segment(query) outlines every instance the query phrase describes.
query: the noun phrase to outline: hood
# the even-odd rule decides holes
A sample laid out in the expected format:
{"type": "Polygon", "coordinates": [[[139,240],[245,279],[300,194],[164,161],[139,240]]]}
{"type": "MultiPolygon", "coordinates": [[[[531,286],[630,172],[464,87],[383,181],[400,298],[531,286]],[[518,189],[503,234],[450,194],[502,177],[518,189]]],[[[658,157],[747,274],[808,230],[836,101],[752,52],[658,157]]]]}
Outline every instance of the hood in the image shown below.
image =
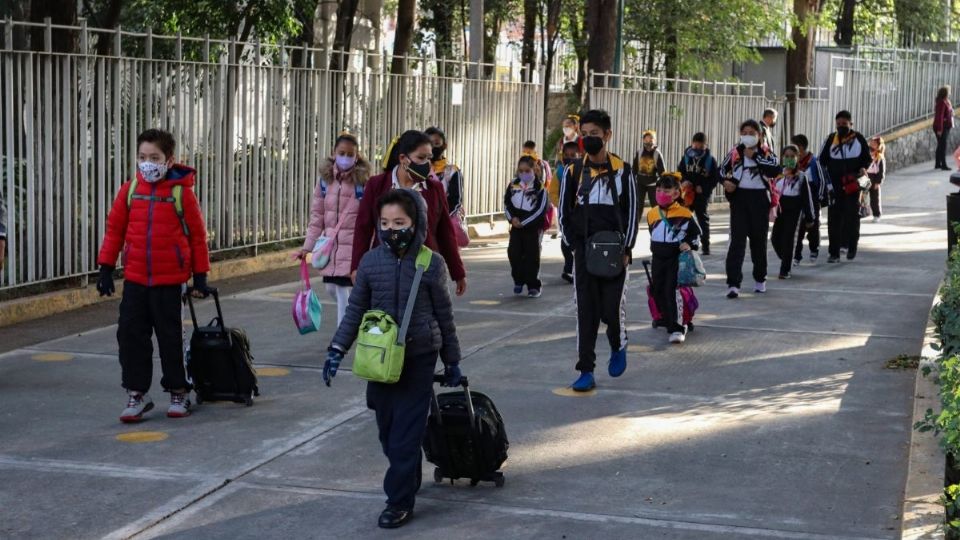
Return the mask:
{"type": "MultiPolygon", "coordinates": [[[[688,147],[685,151],[685,155],[692,157],[696,157],[697,155],[696,151],[692,147],[688,147]]],[[[702,152],[701,157],[709,157],[711,154],[709,149],[707,146],[702,152]]]]}
{"type": "MultiPolygon", "coordinates": [[[[182,164],[174,164],[168,171],[164,180],[158,182],[158,184],[162,182],[174,185],[181,185],[185,187],[192,188],[195,184],[196,173],[195,169],[182,164]]],[[[143,179],[139,169],[136,174],[139,183],[150,184],[143,179]]]]}
{"type": "MultiPolygon", "coordinates": [[[[398,188],[401,190],[412,195],[417,207],[417,216],[415,222],[416,229],[413,241],[407,251],[404,257],[411,257],[415,258],[419,252],[420,248],[425,242],[427,234],[428,222],[428,211],[425,199],[415,190],[408,188],[398,188]]],[[[384,248],[389,250],[383,243],[384,248]]]]}
{"type": "MultiPolygon", "coordinates": [[[[356,163],[354,167],[350,172],[355,183],[361,186],[365,185],[370,176],[370,168],[369,164],[363,157],[358,155],[356,163]]],[[[319,175],[328,181],[333,180],[333,169],[335,162],[334,158],[328,157],[320,164],[319,171],[319,175]]]]}

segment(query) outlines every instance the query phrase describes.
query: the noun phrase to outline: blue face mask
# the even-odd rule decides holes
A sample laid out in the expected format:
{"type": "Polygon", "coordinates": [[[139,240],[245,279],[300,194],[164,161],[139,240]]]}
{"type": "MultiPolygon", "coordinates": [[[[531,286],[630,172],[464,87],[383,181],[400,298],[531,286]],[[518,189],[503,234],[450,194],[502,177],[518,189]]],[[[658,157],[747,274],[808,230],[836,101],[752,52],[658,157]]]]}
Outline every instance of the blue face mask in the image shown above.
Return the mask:
{"type": "Polygon", "coordinates": [[[531,171],[519,173],[518,177],[523,183],[528,184],[534,181],[535,177],[535,173],[531,171]]]}
{"type": "Polygon", "coordinates": [[[413,241],[415,232],[412,226],[400,229],[379,229],[379,235],[380,241],[388,247],[398,257],[410,246],[413,241]]]}

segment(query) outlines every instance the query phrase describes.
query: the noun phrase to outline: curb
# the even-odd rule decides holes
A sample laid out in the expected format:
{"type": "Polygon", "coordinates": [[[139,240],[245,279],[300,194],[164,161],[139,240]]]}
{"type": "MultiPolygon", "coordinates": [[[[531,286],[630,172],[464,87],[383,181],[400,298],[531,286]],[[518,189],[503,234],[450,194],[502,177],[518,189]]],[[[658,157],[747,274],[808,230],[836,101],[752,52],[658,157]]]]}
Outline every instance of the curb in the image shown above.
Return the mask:
{"type": "MultiPolygon", "coordinates": [[[[935,382],[936,366],[935,357],[939,354],[930,346],[936,342],[932,320],[928,317],[928,325],[924,336],[921,357],[931,359],[922,361],[917,370],[914,394],[914,404],[906,486],[904,491],[901,527],[901,540],[922,540],[943,538],[942,527],[944,516],[944,507],[939,501],[943,492],[945,456],[938,444],[938,438],[930,433],[922,433],[912,428],[915,423],[923,419],[927,409],[940,411],[939,388],[935,382]],[[930,375],[924,377],[922,369],[926,366],[931,368],[930,375]]],[[[938,304],[941,297],[937,293],[931,306],[938,304]]]]}
{"type": "MultiPolygon", "coordinates": [[[[0,327],[42,318],[66,311],[118,298],[122,294],[123,282],[118,280],[116,293],[112,298],[100,297],[93,284],[82,288],[69,289],[31,296],[0,303],[0,327]]],[[[294,250],[290,249],[256,256],[213,262],[208,277],[211,282],[289,267],[293,267],[297,264],[290,259],[290,253],[294,250]]]]}

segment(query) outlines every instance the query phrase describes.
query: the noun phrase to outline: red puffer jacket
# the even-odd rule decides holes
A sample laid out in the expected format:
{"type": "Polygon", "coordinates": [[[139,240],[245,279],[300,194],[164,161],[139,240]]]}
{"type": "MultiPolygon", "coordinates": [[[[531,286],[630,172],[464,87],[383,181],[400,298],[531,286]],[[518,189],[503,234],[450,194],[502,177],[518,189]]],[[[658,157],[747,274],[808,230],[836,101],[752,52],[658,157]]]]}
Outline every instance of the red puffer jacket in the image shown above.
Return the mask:
{"type": "Polygon", "coordinates": [[[210,266],[206,238],[206,229],[197,198],[192,190],[195,180],[195,170],[186,166],[177,164],[169,170],[165,179],[152,184],[144,180],[138,170],[135,196],[128,207],[128,192],[132,183],[128,180],[120,189],[111,209],[98,259],[100,265],[115,266],[122,249],[125,280],[146,286],[177,285],[187,282],[193,273],[207,273],[210,266]],[[182,185],[183,219],[189,231],[189,237],[185,232],[175,207],[172,187],[182,185]]]}

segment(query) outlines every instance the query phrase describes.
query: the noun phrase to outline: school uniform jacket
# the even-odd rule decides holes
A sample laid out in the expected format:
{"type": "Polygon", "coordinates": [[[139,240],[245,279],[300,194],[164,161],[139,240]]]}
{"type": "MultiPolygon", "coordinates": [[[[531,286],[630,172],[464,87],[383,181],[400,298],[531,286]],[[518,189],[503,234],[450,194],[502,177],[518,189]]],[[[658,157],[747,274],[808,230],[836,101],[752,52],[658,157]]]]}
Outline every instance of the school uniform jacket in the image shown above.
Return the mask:
{"type": "Polygon", "coordinates": [[[800,203],[802,222],[814,222],[819,216],[819,212],[818,208],[814,203],[813,192],[807,174],[802,171],[791,177],[782,176],[776,180],[776,187],[779,194],[781,204],[788,200],[800,203]]]}
{"type": "Polygon", "coordinates": [[[741,144],[732,149],[725,158],[720,168],[723,178],[736,184],[738,189],[753,190],[769,190],[768,178],[775,178],[780,175],[781,171],[778,157],[770,150],[759,147],[752,158],[745,157],[745,146],[741,144]]]}
{"type": "Polygon", "coordinates": [[[708,148],[699,153],[691,147],[687,147],[677,169],[683,180],[689,182],[702,189],[702,195],[708,197],[713,192],[720,180],[719,166],[708,148]]]}
{"type": "Polygon", "coordinates": [[[583,246],[589,236],[599,231],[609,230],[623,232],[626,251],[629,255],[636,241],[638,224],[638,215],[636,186],[629,165],[616,155],[608,152],[608,163],[600,164],[589,163],[588,158],[565,167],[561,187],[561,197],[559,211],[560,231],[565,242],[576,250],[583,246]]]}
{"type": "Polygon", "coordinates": [[[808,162],[804,164],[802,160],[798,160],[798,166],[799,170],[806,174],[815,203],[819,203],[826,200],[827,192],[827,185],[829,178],[822,168],[820,162],[814,153],[810,152],[808,162]]]}
{"type": "Polygon", "coordinates": [[[859,169],[866,169],[870,164],[872,160],[867,142],[863,135],[853,130],[844,141],[834,140],[838,137],[835,132],[828,135],[820,152],[819,159],[821,166],[825,168],[829,176],[830,181],[829,188],[836,194],[842,194],[844,177],[851,176],[859,176],[859,169]]]}
{"type": "Polygon", "coordinates": [[[679,253],[679,245],[685,242],[695,249],[699,248],[699,238],[702,232],[694,215],[690,209],[676,201],[665,209],[658,206],[651,209],[647,214],[647,222],[651,238],[651,254],[670,256],[679,253]],[[662,218],[666,216],[666,221],[662,218]]]}
{"type": "Polygon", "coordinates": [[[509,222],[516,217],[521,221],[521,228],[534,227],[539,228],[543,226],[548,202],[548,197],[541,181],[537,179],[525,186],[518,177],[509,183],[504,196],[504,205],[506,218],[509,222]]]}
{"type": "Polygon", "coordinates": [[[634,172],[639,186],[644,188],[654,186],[658,178],[665,170],[662,155],[657,146],[655,146],[649,150],[644,148],[636,153],[634,160],[634,172]]]}

